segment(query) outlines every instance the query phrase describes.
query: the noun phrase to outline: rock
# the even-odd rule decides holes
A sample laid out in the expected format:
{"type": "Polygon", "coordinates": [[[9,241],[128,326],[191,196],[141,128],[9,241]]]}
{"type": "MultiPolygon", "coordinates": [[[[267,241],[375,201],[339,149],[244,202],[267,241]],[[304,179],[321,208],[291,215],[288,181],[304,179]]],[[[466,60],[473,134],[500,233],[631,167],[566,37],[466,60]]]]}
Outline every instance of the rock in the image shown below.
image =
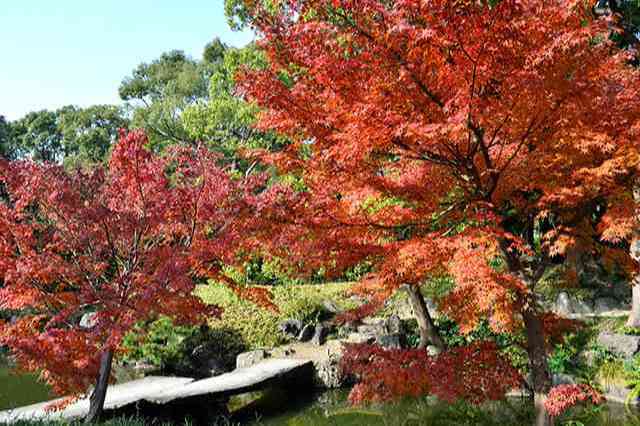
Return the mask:
{"type": "Polygon", "coordinates": [[[229,370],[222,361],[212,358],[204,362],[203,368],[203,372],[205,372],[207,376],[211,377],[220,375],[228,372],[229,370]]]}
{"type": "Polygon", "coordinates": [[[431,345],[428,345],[426,348],[427,354],[430,356],[435,356],[439,354],[440,354],[440,350],[435,346],[431,345]]]}
{"type": "Polygon", "coordinates": [[[306,342],[312,339],[314,335],[315,327],[310,324],[306,324],[302,329],[298,335],[297,340],[301,342],[306,342]]]}
{"type": "Polygon", "coordinates": [[[436,318],[440,316],[439,311],[438,313],[437,305],[429,298],[425,298],[426,305],[430,315],[432,318],[436,318]]]}
{"type": "Polygon", "coordinates": [[[341,325],[338,329],[338,336],[341,338],[348,338],[349,335],[357,332],[358,322],[354,321],[348,321],[341,325]]]}
{"type": "Polygon", "coordinates": [[[180,372],[182,374],[187,374],[199,377],[210,377],[219,375],[230,371],[233,367],[225,364],[223,360],[219,358],[218,349],[216,346],[211,343],[205,343],[197,346],[192,350],[188,361],[188,365],[183,366],[180,372]]]}
{"type": "Polygon", "coordinates": [[[347,341],[350,343],[358,343],[356,344],[366,343],[370,344],[374,342],[375,342],[376,338],[375,335],[371,334],[356,333],[352,333],[347,337],[347,341]]]}
{"type": "Polygon", "coordinates": [[[640,239],[633,239],[631,243],[629,252],[631,257],[635,260],[635,261],[640,262],[640,239]]]}
{"type": "Polygon", "coordinates": [[[387,319],[386,326],[388,332],[391,333],[402,333],[402,324],[401,320],[399,316],[395,314],[393,314],[387,319]]]}
{"type": "Polygon", "coordinates": [[[612,311],[620,308],[620,303],[614,299],[609,297],[603,297],[595,300],[594,306],[594,310],[596,314],[600,314],[612,311]]]}
{"type": "Polygon", "coordinates": [[[143,361],[137,361],[129,368],[132,368],[135,373],[143,375],[156,371],[157,369],[155,366],[147,362],[143,361]]]}
{"type": "Polygon", "coordinates": [[[576,381],[574,377],[568,374],[556,373],[552,375],[552,380],[553,386],[555,386],[565,384],[576,384],[576,381]]]}
{"type": "Polygon", "coordinates": [[[415,318],[414,314],[413,309],[409,300],[405,293],[404,295],[397,300],[395,309],[394,310],[397,315],[402,319],[413,319],[415,318]]]}
{"type": "Polygon", "coordinates": [[[279,324],[279,328],[282,333],[287,337],[292,338],[296,338],[302,329],[303,327],[303,322],[299,320],[295,319],[289,319],[279,324]]]}
{"type": "Polygon", "coordinates": [[[565,292],[560,292],[557,297],[555,303],[554,310],[557,314],[562,315],[569,315],[573,313],[573,309],[569,295],[565,292]]]}
{"type": "Polygon", "coordinates": [[[636,336],[612,333],[602,332],[598,336],[597,343],[601,346],[626,358],[630,358],[638,352],[640,344],[640,336],[636,336]]]}
{"type": "Polygon", "coordinates": [[[345,376],[340,366],[339,359],[330,356],[328,359],[314,361],[314,381],[317,386],[330,389],[342,387],[345,383],[345,376]]]}
{"type": "Polygon", "coordinates": [[[376,319],[377,320],[369,320],[365,323],[357,327],[357,332],[363,334],[378,335],[387,334],[387,325],[385,321],[376,319]]]}
{"type": "Polygon", "coordinates": [[[336,304],[336,303],[330,300],[323,300],[322,303],[323,308],[328,312],[332,314],[336,314],[340,312],[341,312],[341,310],[336,304]]]}
{"type": "Polygon", "coordinates": [[[268,356],[265,350],[261,349],[257,350],[246,352],[239,354],[236,359],[236,368],[246,368],[254,365],[263,360],[268,356]]]}
{"type": "Polygon", "coordinates": [[[392,334],[380,335],[376,337],[375,343],[385,348],[394,349],[398,349],[402,348],[402,335],[398,333],[392,334]]]}
{"type": "Polygon", "coordinates": [[[328,340],[325,345],[327,356],[332,357],[341,358],[344,350],[344,346],[342,341],[338,340],[328,340]]]}
{"type": "Polygon", "coordinates": [[[574,314],[593,314],[593,307],[586,301],[577,299],[565,292],[560,292],[557,297],[552,309],[557,314],[563,316],[568,316],[574,314]]]}
{"type": "Polygon", "coordinates": [[[572,298],[572,307],[573,313],[578,314],[585,314],[589,315],[594,313],[594,310],[591,304],[587,301],[574,298],[572,298]]]}
{"type": "Polygon", "coordinates": [[[317,346],[320,346],[324,344],[326,340],[326,338],[329,332],[329,327],[322,323],[318,323],[315,327],[315,332],[311,340],[311,343],[317,346]]]}
{"type": "Polygon", "coordinates": [[[608,402],[613,402],[623,404],[638,405],[638,398],[628,398],[630,393],[631,393],[632,389],[622,386],[614,384],[606,384],[602,386],[603,394],[607,401],[608,402]]]}
{"type": "Polygon", "coordinates": [[[79,322],[80,329],[81,328],[86,329],[90,329],[94,327],[97,323],[97,318],[96,320],[97,313],[93,312],[89,312],[91,313],[87,313],[83,314],[79,322]]]}
{"type": "Polygon", "coordinates": [[[584,363],[588,366],[594,366],[597,360],[598,356],[598,355],[597,351],[593,350],[589,350],[582,352],[582,357],[584,361],[584,363]]]}

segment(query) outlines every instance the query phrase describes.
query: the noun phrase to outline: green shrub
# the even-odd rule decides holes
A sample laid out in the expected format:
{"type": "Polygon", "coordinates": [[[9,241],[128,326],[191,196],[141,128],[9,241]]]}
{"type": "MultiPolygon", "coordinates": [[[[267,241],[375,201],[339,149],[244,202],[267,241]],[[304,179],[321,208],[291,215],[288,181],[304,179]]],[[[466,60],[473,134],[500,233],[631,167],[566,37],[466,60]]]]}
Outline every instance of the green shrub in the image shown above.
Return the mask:
{"type": "Polygon", "coordinates": [[[270,258],[266,259],[262,257],[254,257],[244,265],[244,269],[242,272],[238,271],[239,275],[238,281],[244,284],[261,285],[301,285],[302,281],[294,277],[293,272],[288,268],[284,264],[279,258],[270,258]]]}
{"type": "Polygon", "coordinates": [[[326,318],[328,314],[323,306],[323,301],[330,300],[342,309],[354,308],[355,304],[344,296],[344,292],[348,288],[348,284],[342,283],[333,283],[318,285],[284,286],[270,287],[275,305],[280,309],[277,313],[257,306],[250,302],[239,298],[225,286],[215,283],[198,287],[197,294],[207,303],[216,304],[222,307],[224,311],[220,319],[211,319],[210,324],[213,330],[223,327],[238,332],[249,349],[272,347],[284,343],[285,339],[278,327],[281,322],[287,319],[298,319],[304,322],[312,322],[326,318]]]}
{"type": "Polygon", "coordinates": [[[123,357],[124,362],[133,362],[143,360],[163,371],[167,365],[175,361],[181,354],[181,344],[184,339],[193,332],[191,327],[185,327],[175,326],[170,318],[164,317],[154,321],[136,325],[133,332],[127,334],[123,341],[123,346],[126,352],[123,357]]]}
{"type": "Polygon", "coordinates": [[[193,357],[197,348],[204,348],[208,355],[220,362],[227,369],[235,368],[235,359],[238,354],[246,350],[246,346],[240,334],[233,330],[223,327],[211,329],[207,326],[195,327],[176,326],[167,316],[154,321],[136,326],[135,330],[125,336],[123,344],[125,351],[123,360],[130,363],[138,361],[146,362],[166,373],[197,375],[198,371],[198,360],[193,357]]]}

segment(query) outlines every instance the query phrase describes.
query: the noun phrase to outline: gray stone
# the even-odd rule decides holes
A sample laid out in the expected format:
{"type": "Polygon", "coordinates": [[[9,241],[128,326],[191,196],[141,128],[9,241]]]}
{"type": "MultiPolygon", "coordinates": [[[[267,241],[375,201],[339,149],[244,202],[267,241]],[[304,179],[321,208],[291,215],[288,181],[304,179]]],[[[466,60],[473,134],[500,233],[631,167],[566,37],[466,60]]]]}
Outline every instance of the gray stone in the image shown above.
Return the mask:
{"type": "Polygon", "coordinates": [[[341,325],[338,330],[340,336],[345,337],[346,337],[352,333],[356,333],[357,332],[358,322],[354,321],[348,321],[341,325]]]}
{"type": "Polygon", "coordinates": [[[357,333],[350,333],[347,338],[348,343],[354,343],[358,344],[365,343],[369,344],[374,343],[376,339],[375,335],[371,334],[357,333]]]}
{"type": "Polygon", "coordinates": [[[327,356],[330,357],[341,358],[344,350],[344,346],[342,341],[338,340],[328,340],[325,345],[327,356]]]}
{"type": "Polygon", "coordinates": [[[402,336],[398,332],[393,334],[379,335],[376,339],[376,343],[382,347],[392,349],[398,349],[402,348],[402,336]]]}
{"type": "Polygon", "coordinates": [[[626,358],[630,358],[638,352],[640,344],[640,336],[636,336],[604,332],[601,332],[598,336],[597,343],[601,346],[626,358]]]}
{"type": "Polygon", "coordinates": [[[287,337],[294,339],[298,336],[304,325],[302,321],[295,319],[288,319],[279,324],[279,328],[282,333],[287,337]]]}
{"type": "Polygon", "coordinates": [[[438,311],[437,306],[434,301],[429,298],[425,298],[426,305],[430,315],[432,318],[436,318],[440,316],[439,312],[438,311]]]}
{"type": "Polygon", "coordinates": [[[573,313],[573,309],[569,295],[565,292],[560,292],[557,297],[554,308],[554,312],[560,315],[564,316],[569,315],[573,313]]]}
{"type": "Polygon", "coordinates": [[[574,377],[568,374],[556,373],[552,375],[552,380],[553,386],[561,385],[566,384],[576,384],[576,381],[574,377]]]}
{"type": "Polygon", "coordinates": [[[340,309],[336,304],[336,303],[330,300],[324,300],[322,303],[323,308],[328,312],[332,314],[336,314],[342,311],[340,309]]]}
{"type": "Polygon", "coordinates": [[[315,327],[311,324],[306,324],[302,329],[298,335],[297,340],[301,342],[306,342],[312,339],[313,335],[314,335],[315,327]]]}
{"type": "Polygon", "coordinates": [[[572,303],[572,309],[573,313],[578,314],[585,314],[589,315],[594,313],[594,311],[592,305],[588,302],[584,300],[574,298],[573,297],[571,301],[572,303]]]}
{"type": "Polygon", "coordinates": [[[236,368],[247,368],[252,366],[258,363],[263,360],[268,356],[265,350],[260,349],[257,350],[246,352],[239,354],[236,359],[236,368]]]}
{"type": "Polygon", "coordinates": [[[633,239],[630,245],[630,249],[629,251],[630,255],[636,262],[640,262],[640,239],[633,239]]]}
{"type": "Polygon", "coordinates": [[[397,299],[396,304],[394,311],[401,319],[413,319],[415,318],[412,306],[405,292],[403,291],[401,296],[397,299]]]}
{"type": "Polygon", "coordinates": [[[387,320],[386,328],[389,333],[402,333],[402,324],[401,320],[399,316],[395,314],[392,314],[387,320]]]}
{"type": "Polygon", "coordinates": [[[588,366],[594,366],[596,362],[598,355],[597,351],[593,350],[588,350],[583,352],[582,353],[582,357],[584,361],[584,363],[588,366]]]}
{"type": "Polygon", "coordinates": [[[618,309],[620,308],[620,303],[614,299],[609,297],[605,297],[596,299],[594,305],[594,309],[596,314],[600,314],[618,309]]]}
{"type": "Polygon", "coordinates": [[[163,404],[173,401],[186,399],[203,395],[227,395],[240,394],[270,384],[276,379],[281,379],[289,375],[293,375],[302,371],[311,370],[311,361],[295,359],[270,359],[250,367],[237,370],[215,377],[192,382],[180,387],[169,388],[160,393],[147,398],[150,402],[163,404]]]}
{"type": "Polygon", "coordinates": [[[357,328],[357,332],[362,334],[377,335],[387,334],[386,324],[382,321],[379,322],[359,325],[357,328]]]}
{"type": "Polygon", "coordinates": [[[552,310],[557,314],[563,316],[568,316],[574,314],[587,314],[585,315],[593,314],[593,308],[588,301],[577,299],[576,297],[572,296],[565,292],[560,292],[557,297],[555,303],[552,307],[552,310]]]}
{"type": "Polygon", "coordinates": [[[323,345],[326,341],[327,336],[329,332],[329,327],[322,323],[316,324],[314,335],[311,340],[311,343],[317,346],[323,345]]]}
{"type": "Polygon", "coordinates": [[[80,329],[81,328],[86,329],[90,329],[94,327],[97,323],[96,317],[98,313],[92,312],[88,313],[85,313],[81,318],[79,322],[80,329]]]}
{"type": "Polygon", "coordinates": [[[430,356],[435,356],[439,354],[440,354],[441,351],[435,346],[431,345],[428,345],[426,348],[427,354],[430,356]]]}
{"type": "MultiPolygon", "coordinates": [[[[142,379],[108,386],[104,404],[104,408],[107,412],[150,398],[161,393],[168,388],[182,388],[195,380],[191,378],[169,377],[154,377],[150,376],[142,379]]],[[[29,421],[33,422],[39,420],[54,421],[79,419],[86,416],[89,411],[89,398],[84,398],[72,403],[61,410],[53,411],[47,409],[51,404],[63,402],[63,397],[55,400],[44,402],[0,412],[0,424],[13,423],[20,421],[29,421]]]]}
{"type": "Polygon", "coordinates": [[[329,359],[325,359],[314,361],[314,379],[315,385],[324,388],[328,388],[330,389],[342,387],[345,383],[345,376],[339,362],[339,359],[332,357],[327,358],[329,359]]]}

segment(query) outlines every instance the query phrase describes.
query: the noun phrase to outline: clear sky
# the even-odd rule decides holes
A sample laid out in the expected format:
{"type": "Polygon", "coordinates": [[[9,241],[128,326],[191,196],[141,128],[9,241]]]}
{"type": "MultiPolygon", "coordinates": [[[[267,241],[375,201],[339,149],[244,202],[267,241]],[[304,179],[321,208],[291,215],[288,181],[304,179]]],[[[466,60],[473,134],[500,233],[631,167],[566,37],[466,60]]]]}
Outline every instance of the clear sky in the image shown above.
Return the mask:
{"type": "Polygon", "coordinates": [[[31,110],[53,109],[70,104],[84,106],[95,104],[119,102],[117,90],[120,83],[139,63],[151,61],[167,50],[180,49],[195,58],[200,58],[205,44],[217,36],[229,45],[240,46],[252,40],[252,34],[232,32],[226,24],[222,0],[2,0],[0,5],[0,114],[11,120],[19,118],[31,110]]]}

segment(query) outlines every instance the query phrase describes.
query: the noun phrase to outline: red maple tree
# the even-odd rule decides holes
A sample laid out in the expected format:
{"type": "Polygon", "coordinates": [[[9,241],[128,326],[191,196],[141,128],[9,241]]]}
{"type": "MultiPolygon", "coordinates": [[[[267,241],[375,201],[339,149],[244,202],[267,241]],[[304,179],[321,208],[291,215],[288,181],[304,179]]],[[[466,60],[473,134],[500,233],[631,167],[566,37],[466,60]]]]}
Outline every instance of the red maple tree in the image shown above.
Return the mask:
{"type": "MultiPolygon", "coordinates": [[[[91,400],[90,420],[97,418],[101,412],[114,354],[118,353],[123,336],[139,321],[167,315],[182,323],[202,323],[219,312],[218,308],[204,305],[193,293],[194,287],[203,278],[221,278],[221,265],[232,261],[236,249],[243,241],[244,224],[250,222],[257,191],[265,179],[257,175],[241,180],[233,180],[217,164],[216,155],[204,149],[175,148],[163,156],[155,155],[145,148],[148,139],[140,130],[123,134],[113,152],[108,168],[67,173],[61,166],[21,161],[0,163],[0,179],[8,196],[0,205],[0,309],[20,311],[18,319],[10,323],[0,323],[0,345],[9,346],[21,369],[38,372],[58,392],[84,393],[92,382],[96,384],[91,400]],[[80,325],[80,316],[93,312],[88,324],[80,325]]],[[[233,286],[240,295],[266,305],[270,302],[263,291],[233,286]]]]}
{"type": "MultiPolygon", "coordinates": [[[[628,55],[609,41],[609,21],[595,18],[588,3],[566,0],[540,1],[368,0],[292,0],[279,2],[280,8],[261,8],[262,2],[246,2],[270,64],[265,70],[246,70],[239,78],[241,92],[264,108],[259,126],[287,135],[293,143],[283,152],[263,155],[263,159],[301,180],[303,191],[284,186],[278,188],[290,210],[272,213],[272,219],[288,229],[269,241],[272,252],[286,246],[286,254],[310,267],[329,264],[336,273],[364,259],[374,263],[374,271],[356,286],[377,306],[403,284],[419,286],[429,278],[448,275],[455,279],[455,288],[438,302],[440,310],[457,321],[464,333],[486,318],[497,331],[524,329],[541,425],[551,421],[542,403],[551,387],[545,343],[545,320],[536,296],[540,280],[548,267],[563,261],[569,265],[577,252],[596,252],[630,266],[622,241],[630,237],[635,223],[631,185],[638,173],[640,130],[640,73],[628,65],[628,55]]],[[[575,278],[568,267],[567,280],[575,278]]]]}

